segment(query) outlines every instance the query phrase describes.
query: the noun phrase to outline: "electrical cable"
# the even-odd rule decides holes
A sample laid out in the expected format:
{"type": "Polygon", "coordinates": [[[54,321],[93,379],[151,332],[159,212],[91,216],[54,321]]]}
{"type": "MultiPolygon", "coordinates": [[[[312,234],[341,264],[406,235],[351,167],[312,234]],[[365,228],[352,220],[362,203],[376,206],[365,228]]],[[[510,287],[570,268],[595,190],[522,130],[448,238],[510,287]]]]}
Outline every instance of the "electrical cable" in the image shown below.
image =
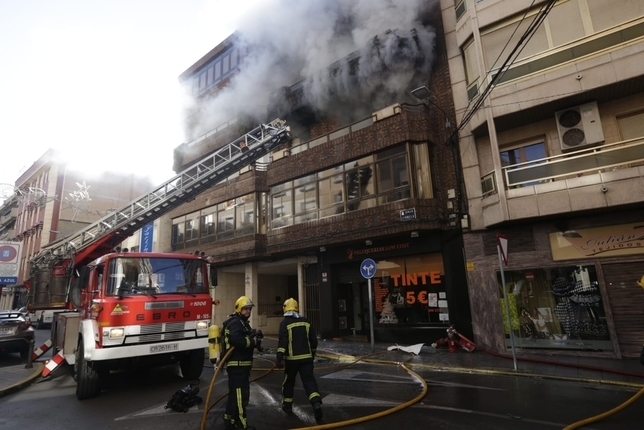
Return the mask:
{"type": "Polygon", "coordinates": [[[525,47],[525,45],[532,37],[537,29],[552,9],[558,0],[551,0],[543,6],[524,33],[499,69],[497,73],[492,79],[481,93],[472,107],[464,114],[460,124],[454,130],[445,143],[449,144],[467,124],[480,108],[487,97],[496,85],[497,82],[516,60],[516,58],[525,47]]]}
{"type": "MultiPolygon", "coordinates": [[[[490,75],[495,66],[505,51],[509,44],[512,39],[534,5],[536,0],[533,0],[529,7],[526,10],[526,11],[508,39],[506,43],[493,63],[490,67],[485,75],[482,80],[484,83],[490,75]]],[[[472,102],[473,98],[469,100],[468,104],[465,109],[467,110],[470,106],[471,101],[472,102]]]]}

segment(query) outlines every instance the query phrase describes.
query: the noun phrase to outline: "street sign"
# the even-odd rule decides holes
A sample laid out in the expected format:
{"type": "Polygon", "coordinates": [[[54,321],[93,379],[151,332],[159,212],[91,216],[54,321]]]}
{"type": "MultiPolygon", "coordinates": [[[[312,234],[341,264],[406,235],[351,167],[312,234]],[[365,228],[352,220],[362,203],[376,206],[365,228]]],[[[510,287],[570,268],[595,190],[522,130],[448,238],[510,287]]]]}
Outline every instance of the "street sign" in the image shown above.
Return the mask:
{"type": "Polygon", "coordinates": [[[501,234],[497,234],[497,241],[503,260],[505,266],[509,265],[508,264],[508,241],[507,237],[501,234]]]}
{"type": "Polygon", "coordinates": [[[367,259],[363,260],[360,266],[360,270],[361,274],[365,279],[369,279],[373,278],[376,272],[376,264],[374,260],[370,259],[367,259]]]}
{"type": "Polygon", "coordinates": [[[17,284],[19,272],[19,263],[21,256],[21,251],[22,243],[18,242],[0,241],[0,284],[9,285],[17,284]]]}
{"type": "Polygon", "coordinates": [[[412,209],[406,209],[400,210],[400,220],[402,221],[406,221],[415,220],[416,218],[416,212],[415,208],[410,208],[412,209]]]}
{"type": "Polygon", "coordinates": [[[153,252],[153,240],[154,222],[152,221],[145,225],[141,228],[140,249],[141,252],[153,252]]]}

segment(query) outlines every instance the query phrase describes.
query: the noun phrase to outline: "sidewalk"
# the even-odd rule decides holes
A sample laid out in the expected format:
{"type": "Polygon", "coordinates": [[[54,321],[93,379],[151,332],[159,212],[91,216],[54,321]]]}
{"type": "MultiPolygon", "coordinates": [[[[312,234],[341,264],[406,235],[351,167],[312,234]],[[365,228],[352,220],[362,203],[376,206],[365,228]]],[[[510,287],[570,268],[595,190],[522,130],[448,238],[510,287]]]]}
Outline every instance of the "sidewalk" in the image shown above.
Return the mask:
{"type": "Polygon", "coordinates": [[[0,397],[10,394],[32,384],[36,379],[40,378],[44,367],[44,362],[34,362],[31,368],[25,368],[25,364],[15,365],[0,367],[0,397]]]}
{"type": "MultiPolygon", "coordinates": [[[[517,352],[517,370],[514,370],[514,363],[510,352],[504,357],[478,350],[471,353],[461,349],[451,353],[445,348],[434,348],[429,345],[422,346],[419,355],[414,355],[397,349],[389,351],[388,347],[396,347],[395,344],[375,343],[372,351],[371,343],[362,341],[340,340],[319,340],[317,359],[339,360],[346,362],[354,361],[361,357],[369,360],[393,363],[404,363],[413,369],[424,369],[453,372],[504,375],[579,381],[584,383],[618,385],[640,389],[644,387],[644,368],[637,359],[618,359],[572,356],[549,356],[545,351],[541,354],[517,352]]],[[[0,397],[14,392],[35,382],[41,375],[45,362],[35,361],[31,369],[26,369],[24,364],[0,367],[0,397]]],[[[264,341],[266,358],[273,359],[277,343],[275,339],[267,337],[264,341]]]]}
{"type": "Polygon", "coordinates": [[[510,351],[505,355],[488,353],[477,349],[470,353],[460,348],[455,352],[448,352],[447,348],[434,348],[429,345],[423,345],[419,354],[415,355],[398,350],[387,351],[396,344],[375,343],[373,350],[370,342],[339,340],[321,340],[318,345],[318,357],[346,361],[354,361],[357,357],[390,362],[403,362],[412,368],[469,373],[506,375],[569,380],[577,380],[588,383],[628,386],[640,389],[644,387],[644,366],[636,359],[620,359],[574,356],[551,356],[545,350],[541,353],[517,351],[517,371],[510,351]]]}

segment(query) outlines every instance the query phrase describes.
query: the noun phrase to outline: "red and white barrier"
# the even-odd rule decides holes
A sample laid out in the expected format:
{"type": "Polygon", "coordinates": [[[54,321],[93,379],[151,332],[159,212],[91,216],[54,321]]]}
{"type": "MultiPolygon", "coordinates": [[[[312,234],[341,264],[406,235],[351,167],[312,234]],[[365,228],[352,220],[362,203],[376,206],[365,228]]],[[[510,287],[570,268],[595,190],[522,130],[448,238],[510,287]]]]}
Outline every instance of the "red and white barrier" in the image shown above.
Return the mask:
{"type": "Polygon", "coordinates": [[[58,366],[64,362],[65,362],[65,358],[64,357],[62,349],[58,354],[54,355],[51,360],[50,359],[43,370],[42,375],[43,378],[49,376],[58,366]]]}
{"type": "Polygon", "coordinates": [[[34,361],[44,354],[46,352],[52,347],[52,340],[48,339],[45,343],[35,350],[34,351],[32,355],[32,361],[34,361]]]}

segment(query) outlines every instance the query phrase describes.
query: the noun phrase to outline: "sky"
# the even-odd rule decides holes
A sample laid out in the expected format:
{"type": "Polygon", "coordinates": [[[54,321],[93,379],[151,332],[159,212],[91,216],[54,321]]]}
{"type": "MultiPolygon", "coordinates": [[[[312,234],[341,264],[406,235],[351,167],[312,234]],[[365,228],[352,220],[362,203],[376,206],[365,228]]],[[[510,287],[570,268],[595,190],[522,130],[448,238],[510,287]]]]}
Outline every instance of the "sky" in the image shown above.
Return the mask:
{"type": "Polygon", "coordinates": [[[50,148],[60,150],[71,164],[91,172],[109,170],[150,176],[156,184],[172,177],[173,149],[185,141],[182,129],[182,110],[185,103],[178,76],[233,32],[259,0],[121,0],[99,1],[75,0],[0,0],[0,184],[14,184],[21,174],[50,148]]]}
{"type": "Polygon", "coordinates": [[[115,0],[106,1],[68,0],[0,0],[0,184],[12,184],[50,148],[60,151],[71,168],[87,172],[88,182],[95,172],[109,171],[148,176],[158,185],[172,177],[173,149],[230,119],[244,115],[259,118],[267,113],[268,96],[277,88],[302,81],[305,100],[317,112],[335,112],[361,119],[418,85],[418,73],[427,78],[431,71],[435,31],[421,22],[436,0],[115,0]],[[193,107],[177,77],[236,30],[241,36],[236,45],[248,52],[232,84],[206,106],[193,107]],[[187,111],[200,120],[192,135],[184,136],[183,119],[187,111]]]}

